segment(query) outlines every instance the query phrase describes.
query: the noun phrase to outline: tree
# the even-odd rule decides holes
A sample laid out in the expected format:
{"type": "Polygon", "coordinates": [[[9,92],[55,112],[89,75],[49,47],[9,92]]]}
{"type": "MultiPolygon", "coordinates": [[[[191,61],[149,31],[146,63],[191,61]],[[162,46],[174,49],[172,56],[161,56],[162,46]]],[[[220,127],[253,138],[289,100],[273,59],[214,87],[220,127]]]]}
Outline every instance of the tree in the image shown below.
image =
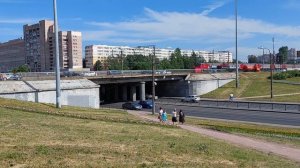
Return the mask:
{"type": "Polygon", "coordinates": [[[13,69],[12,71],[13,73],[24,72],[30,72],[30,69],[28,65],[24,64],[25,65],[22,65],[18,67],[13,69]]]}
{"type": "Polygon", "coordinates": [[[163,58],[163,60],[159,62],[158,69],[172,69],[170,63],[170,61],[169,60],[165,58],[164,60],[163,58]]]}
{"type": "Polygon", "coordinates": [[[172,69],[183,69],[184,67],[184,59],[181,53],[181,50],[178,48],[176,48],[174,52],[174,53],[171,54],[170,59],[170,65],[172,69]]]}
{"type": "Polygon", "coordinates": [[[252,55],[248,56],[248,63],[257,63],[257,57],[255,55],[252,55]]]}
{"type": "Polygon", "coordinates": [[[97,71],[103,70],[102,64],[100,60],[97,60],[95,64],[94,65],[94,70],[97,71]]]}
{"type": "Polygon", "coordinates": [[[278,60],[279,58],[278,63],[280,63],[281,64],[286,63],[288,55],[288,47],[286,46],[282,46],[280,49],[279,47],[278,60]]]}

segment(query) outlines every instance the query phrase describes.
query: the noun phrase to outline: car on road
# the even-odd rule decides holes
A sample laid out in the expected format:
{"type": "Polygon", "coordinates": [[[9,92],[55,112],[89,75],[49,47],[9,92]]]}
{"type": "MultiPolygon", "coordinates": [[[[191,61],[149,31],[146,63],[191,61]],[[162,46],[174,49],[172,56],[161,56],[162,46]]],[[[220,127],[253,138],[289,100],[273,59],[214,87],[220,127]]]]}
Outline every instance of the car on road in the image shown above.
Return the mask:
{"type": "Polygon", "coordinates": [[[195,103],[200,101],[200,97],[196,95],[191,95],[187,96],[184,98],[180,100],[183,102],[194,102],[195,103]]]}
{"type": "Polygon", "coordinates": [[[153,104],[152,100],[146,100],[144,101],[140,101],[139,104],[142,105],[142,108],[151,109],[153,108],[153,104]]]}
{"type": "Polygon", "coordinates": [[[8,79],[11,80],[21,80],[23,78],[19,75],[17,74],[14,74],[10,75],[8,79]]]}
{"type": "Polygon", "coordinates": [[[123,109],[136,110],[141,110],[142,109],[142,105],[141,105],[137,102],[129,102],[122,104],[122,106],[123,109]]]}

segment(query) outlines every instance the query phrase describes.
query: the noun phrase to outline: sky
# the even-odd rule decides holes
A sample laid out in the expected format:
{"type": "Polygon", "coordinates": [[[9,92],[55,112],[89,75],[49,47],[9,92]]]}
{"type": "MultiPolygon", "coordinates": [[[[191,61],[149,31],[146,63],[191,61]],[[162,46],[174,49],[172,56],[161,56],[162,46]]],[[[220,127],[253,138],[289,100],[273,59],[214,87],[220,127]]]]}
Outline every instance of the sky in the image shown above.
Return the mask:
{"type": "MultiPolygon", "coordinates": [[[[83,32],[83,46],[94,44],[99,44],[129,46],[133,47],[144,45],[155,45],[159,48],[175,48],[211,51],[228,50],[235,54],[235,0],[57,0],[59,28],[64,31],[71,30],[83,32]]],[[[275,42],[275,52],[282,46],[286,46],[300,50],[300,0],[238,0],[238,60],[247,61],[247,56],[253,54],[263,54],[257,47],[262,46],[271,50],[273,49],[272,39],[274,36],[275,42]]],[[[0,0],[0,42],[4,42],[12,39],[23,37],[22,29],[24,24],[32,24],[44,19],[53,20],[53,0],[0,0]]]]}

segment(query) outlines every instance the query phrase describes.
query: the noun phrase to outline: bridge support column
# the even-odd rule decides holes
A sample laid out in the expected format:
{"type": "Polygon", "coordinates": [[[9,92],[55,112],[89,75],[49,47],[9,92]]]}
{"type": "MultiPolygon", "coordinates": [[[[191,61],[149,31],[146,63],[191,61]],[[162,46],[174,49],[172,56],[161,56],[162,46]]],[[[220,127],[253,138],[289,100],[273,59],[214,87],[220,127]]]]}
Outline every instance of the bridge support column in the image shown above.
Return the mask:
{"type": "Polygon", "coordinates": [[[140,92],[140,100],[143,101],[145,100],[145,82],[140,82],[140,88],[139,86],[140,92]]]}
{"type": "Polygon", "coordinates": [[[117,101],[119,100],[119,92],[118,87],[116,84],[114,87],[114,100],[117,101]]]}
{"type": "Polygon", "coordinates": [[[130,97],[131,101],[136,101],[136,86],[134,85],[135,86],[131,86],[130,91],[130,97]]]}
{"type": "Polygon", "coordinates": [[[122,87],[122,99],[123,101],[127,101],[127,85],[126,85],[122,87]]]}

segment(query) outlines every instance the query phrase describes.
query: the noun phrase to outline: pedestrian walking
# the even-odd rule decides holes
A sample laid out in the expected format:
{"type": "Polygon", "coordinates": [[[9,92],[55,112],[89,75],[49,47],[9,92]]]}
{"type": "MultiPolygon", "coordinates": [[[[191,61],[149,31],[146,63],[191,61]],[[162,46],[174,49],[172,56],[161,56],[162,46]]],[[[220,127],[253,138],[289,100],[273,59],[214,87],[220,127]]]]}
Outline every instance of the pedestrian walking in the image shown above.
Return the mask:
{"type": "Polygon", "coordinates": [[[175,108],[172,113],[172,120],[174,126],[176,122],[177,124],[177,112],[175,108]]]}
{"type": "Polygon", "coordinates": [[[163,110],[161,106],[159,111],[158,118],[161,123],[162,122],[162,118],[163,110]]]}
{"type": "Polygon", "coordinates": [[[181,109],[179,112],[179,122],[183,124],[184,124],[185,120],[185,115],[183,111],[181,109]]]}
{"type": "Polygon", "coordinates": [[[229,95],[229,101],[233,101],[233,97],[234,97],[232,93],[229,95]]]}
{"type": "Polygon", "coordinates": [[[165,111],[163,111],[162,116],[162,122],[165,123],[167,122],[167,112],[165,111]]]}

